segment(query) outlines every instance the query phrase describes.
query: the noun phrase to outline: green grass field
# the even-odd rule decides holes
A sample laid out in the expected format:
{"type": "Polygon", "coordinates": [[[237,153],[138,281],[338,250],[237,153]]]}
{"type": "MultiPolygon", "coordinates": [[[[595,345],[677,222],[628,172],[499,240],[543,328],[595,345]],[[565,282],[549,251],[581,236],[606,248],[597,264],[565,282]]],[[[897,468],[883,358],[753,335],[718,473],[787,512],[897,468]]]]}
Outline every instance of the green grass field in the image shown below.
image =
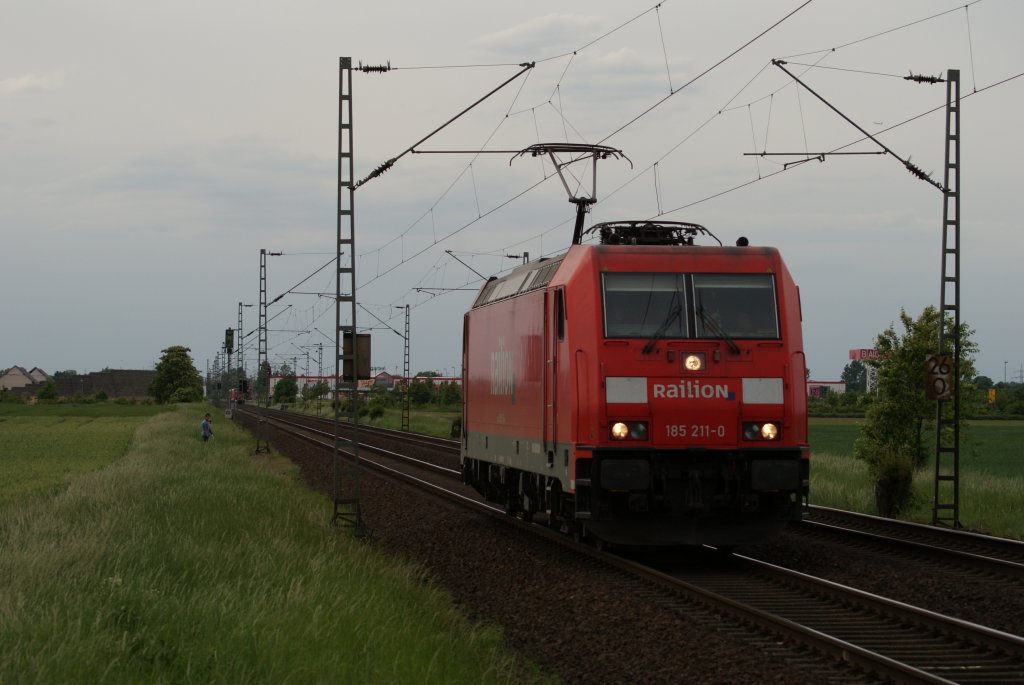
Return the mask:
{"type": "MultiPolygon", "coordinates": [[[[990,534],[1024,539],[1024,516],[1021,505],[1024,491],[1024,421],[974,421],[961,434],[960,520],[965,527],[990,534]]],[[[858,435],[860,419],[820,419],[810,419],[809,429],[811,450],[811,503],[874,514],[874,490],[865,463],[853,458],[853,444],[858,435]]],[[[934,460],[914,476],[914,503],[903,517],[930,524],[934,497],[934,460]]]]}
{"type": "MultiPolygon", "coordinates": [[[[389,560],[328,523],[330,509],[322,496],[307,490],[287,459],[251,455],[252,439],[215,412],[215,439],[205,445],[198,439],[198,424],[206,405],[186,405],[132,424],[127,418],[56,415],[2,417],[0,440],[33,431],[32,455],[47,462],[43,488],[0,480],[0,495],[7,500],[0,517],[0,683],[385,682],[445,683],[458,682],[546,682],[535,669],[509,656],[496,629],[467,622],[451,606],[450,597],[425,583],[416,568],[389,560]],[[72,435],[92,446],[78,452],[72,435]]],[[[29,448],[21,447],[20,465],[30,463],[29,448]]]]}

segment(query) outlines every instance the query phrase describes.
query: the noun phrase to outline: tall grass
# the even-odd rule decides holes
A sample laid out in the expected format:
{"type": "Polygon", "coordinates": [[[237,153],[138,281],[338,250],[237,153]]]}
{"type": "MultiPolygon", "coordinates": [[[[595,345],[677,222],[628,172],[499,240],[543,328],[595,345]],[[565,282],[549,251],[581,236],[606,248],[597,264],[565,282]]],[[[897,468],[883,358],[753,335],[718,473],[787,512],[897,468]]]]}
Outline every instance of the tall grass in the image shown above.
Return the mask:
{"type": "Polygon", "coordinates": [[[73,478],[64,490],[51,497],[31,497],[0,511],[0,672],[2,683],[357,682],[419,683],[540,681],[540,677],[504,653],[497,630],[467,624],[450,606],[450,598],[424,584],[414,568],[395,565],[328,524],[325,502],[299,484],[288,461],[251,457],[251,440],[226,421],[215,421],[215,440],[205,445],[197,438],[201,409],[186,407],[156,416],[138,427],[129,453],[105,468],[73,478]]]}

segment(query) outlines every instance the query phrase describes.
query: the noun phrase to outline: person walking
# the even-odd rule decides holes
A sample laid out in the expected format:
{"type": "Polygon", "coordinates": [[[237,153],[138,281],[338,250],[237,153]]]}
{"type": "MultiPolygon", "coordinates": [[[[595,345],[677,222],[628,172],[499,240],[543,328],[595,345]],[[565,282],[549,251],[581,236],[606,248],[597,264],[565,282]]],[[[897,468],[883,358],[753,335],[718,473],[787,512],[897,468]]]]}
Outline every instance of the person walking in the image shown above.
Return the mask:
{"type": "Polygon", "coordinates": [[[201,424],[201,436],[204,443],[208,442],[213,436],[213,432],[211,422],[211,413],[206,413],[201,424]]]}

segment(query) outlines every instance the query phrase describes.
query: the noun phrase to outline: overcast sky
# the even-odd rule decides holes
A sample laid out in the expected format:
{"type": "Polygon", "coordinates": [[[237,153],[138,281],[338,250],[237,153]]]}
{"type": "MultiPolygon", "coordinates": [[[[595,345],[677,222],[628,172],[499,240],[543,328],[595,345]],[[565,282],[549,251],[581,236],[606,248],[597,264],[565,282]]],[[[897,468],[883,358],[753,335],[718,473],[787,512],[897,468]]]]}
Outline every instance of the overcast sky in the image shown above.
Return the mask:
{"type": "MultiPolygon", "coordinates": [[[[559,2],[259,2],[7,0],[0,29],[0,365],[85,372],[111,368],[152,368],[166,346],[186,345],[202,371],[238,318],[238,303],[259,303],[259,249],[285,253],[268,259],[268,299],[284,293],[329,262],[335,250],[339,56],[395,70],[353,75],[356,178],[362,178],[519,71],[518,63],[537,62],[533,68],[421,146],[421,150],[518,150],[538,142],[594,142],[620,149],[630,159],[601,161],[591,222],[655,217],[704,224],[729,245],[739,236],[780,249],[801,289],[808,365],[815,380],[837,380],[852,348],[865,348],[905,310],[915,316],[939,299],[943,193],[905,170],[897,155],[943,181],[945,87],[903,80],[908,73],[944,77],[951,67],[961,74],[962,315],[980,346],[977,371],[999,381],[1024,372],[1019,160],[1024,144],[1020,115],[1024,91],[1024,73],[1024,3],[1017,0],[933,1],[669,0],[660,4],[570,0],[559,2]],[[747,156],[743,153],[875,152],[881,149],[774,65],[773,57],[859,126],[874,134],[896,155],[839,155],[786,167],[800,157],[747,156]]],[[[403,339],[377,319],[404,333],[403,305],[411,305],[411,370],[458,371],[462,318],[484,276],[510,268],[524,251],[533,259],[562,252],[571,240],[573,207],[549,164],[508,154],[411,154],[355,192],[359,327],[373,327],[373,366],[401,371],[403,339]]],[[[334,338],[333,301],[315,294],[335,291],[329,266],[269,308],[271,362],[297,357],[302,372],[307,348],[334,338]]],[[[258,323],[256,307],[243,309],[246,333],[258,323]]],[[[254,365],[256,335],[247,337],[246,362],[254,365]]],[[[572,169],[589,190],[590,169],[572,169]]],[[[324,354],[325,374],[333,371],[330,348],[324,354]]]]}

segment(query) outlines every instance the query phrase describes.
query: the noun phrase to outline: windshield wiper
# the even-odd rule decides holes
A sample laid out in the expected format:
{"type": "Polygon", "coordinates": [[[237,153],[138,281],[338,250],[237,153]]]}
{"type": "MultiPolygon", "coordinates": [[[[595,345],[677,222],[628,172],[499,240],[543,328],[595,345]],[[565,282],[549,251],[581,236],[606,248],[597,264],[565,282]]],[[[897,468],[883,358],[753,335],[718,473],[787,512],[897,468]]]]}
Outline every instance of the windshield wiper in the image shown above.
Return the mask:
{"type": "Polygon", "coordinates": [[[682,309],[682,302],[680,302],[670,310],[665,320],[654,333],[642,349],[643,354],[650,354],[653,350],[657,341],[663,337],[671,324],[681,315],[682,309]]]}
{"type": "Polygon", "coordinates": [[[715,335],[725,341],[730,351],[734,354],[740,354],[740,348],[731,337],[725,332],[714,318],[706,313],[702,304],[698,304],[697,313],[704,327],[711,330],[715,335]]]}

